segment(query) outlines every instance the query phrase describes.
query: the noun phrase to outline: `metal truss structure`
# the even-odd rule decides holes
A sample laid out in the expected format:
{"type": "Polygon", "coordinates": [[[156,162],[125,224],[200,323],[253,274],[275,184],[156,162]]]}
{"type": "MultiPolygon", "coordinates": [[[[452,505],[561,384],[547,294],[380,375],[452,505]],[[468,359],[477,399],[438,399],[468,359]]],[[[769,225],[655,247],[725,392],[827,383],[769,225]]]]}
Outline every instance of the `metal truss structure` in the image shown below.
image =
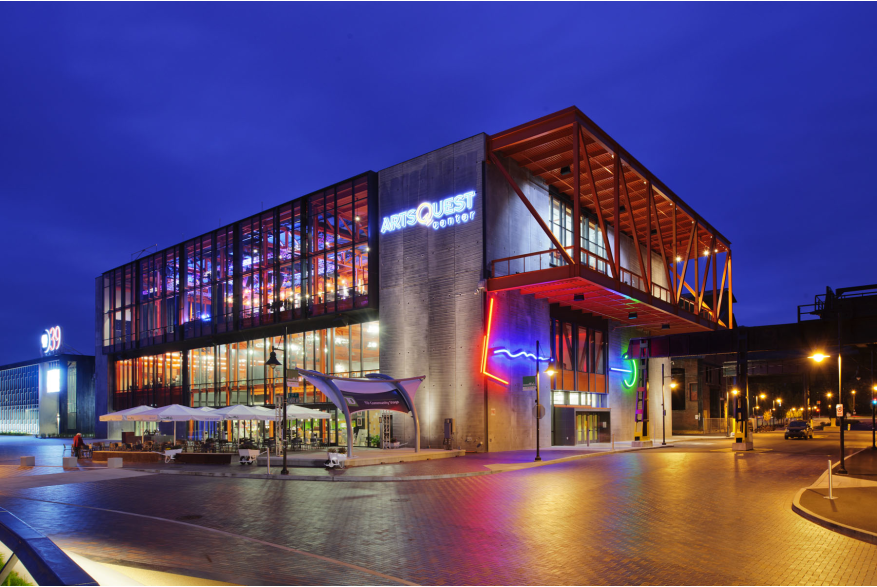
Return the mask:
{"type": "Polygon", "coordinates": [[[564,110],[488,137],[488,160],[498,169],[552,243],[551,249],[491,261],[488,291],[513,290],[640,327],[651,333],[707,331],[734,327],[732,266],[730,242],[574,106],[564,110]],[[563,245],[510,174],[511,161],[572,200],[572,245],[563,245]],[[595,217],[606,255],[599,255],[582,245],[580,217],[587,213],[595,217]],[[631,269],[622,266],[622,233],[631,239],[636,253],[631,269]]]}

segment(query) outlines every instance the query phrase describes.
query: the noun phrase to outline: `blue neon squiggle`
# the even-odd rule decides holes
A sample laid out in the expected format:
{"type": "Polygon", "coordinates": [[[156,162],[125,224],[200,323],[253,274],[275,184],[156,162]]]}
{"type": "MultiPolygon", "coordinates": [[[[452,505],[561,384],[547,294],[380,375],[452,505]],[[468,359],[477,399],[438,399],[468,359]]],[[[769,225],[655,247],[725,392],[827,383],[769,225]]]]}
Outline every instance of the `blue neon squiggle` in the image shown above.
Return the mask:
{"type": "MultiPolygon", "coordinates": [[[[506,349],[500,348],[494,350],[493,355],[504,354],[513,359],[518,357],[523,356],[535,361],[537,358],[535,354],[524,351],[520,351],[516,353],[512,353],[506,349]]],[[[552,357],[539,357],[539,361],[549,361],[552,357]]]]}

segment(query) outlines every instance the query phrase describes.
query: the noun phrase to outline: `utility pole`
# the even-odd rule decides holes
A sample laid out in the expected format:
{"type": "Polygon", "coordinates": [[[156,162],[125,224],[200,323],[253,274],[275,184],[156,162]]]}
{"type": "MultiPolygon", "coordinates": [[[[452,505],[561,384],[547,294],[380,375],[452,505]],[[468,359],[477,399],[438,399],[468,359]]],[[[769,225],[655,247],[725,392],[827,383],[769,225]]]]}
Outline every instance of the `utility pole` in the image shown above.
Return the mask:
{"type": "Polygon", "coordinates": [[[283,390],[282,407],[283,411],[282,420],[281,440],[283,444],[283,466],[281,471],[281,475],[288,475],[289,473],[287,466],[287,400],[288,396],[287,385],[287,365],[288,343],[287,341],[288,327],[284,327],[283,350],[283,390]]]}
{"type": "Polygon", "coordinates": [[[536,419],[536,454],[535,461],[541,461],[540,450],[540,413],[541,409],[540,398],[540,388],[539,365],[540,347],[538,339],[536,342],[536,395],[536,411],[535,415],[536,419]]]}

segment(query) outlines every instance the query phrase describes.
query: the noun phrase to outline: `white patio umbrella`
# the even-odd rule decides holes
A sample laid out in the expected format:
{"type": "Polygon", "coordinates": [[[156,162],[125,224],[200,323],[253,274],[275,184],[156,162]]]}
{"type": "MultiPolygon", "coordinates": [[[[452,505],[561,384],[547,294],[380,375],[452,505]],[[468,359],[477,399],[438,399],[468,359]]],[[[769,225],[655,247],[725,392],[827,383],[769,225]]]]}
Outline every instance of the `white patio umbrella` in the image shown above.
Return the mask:
{"type": "Polygon", "coordinates": [[[200,421],[220,421],[222,418],[214,413],[218,410],[210,412],[177,404],[170,405],[156,408],[133,415],[129,419],[145,421],[174,421],[174,441],[176,441],[176,422],[193,420],[200,421]]]}
{"type": "MultiPolygon", "coordinates": [[[[215,414],[219,415],[225,420],[269,420],[273,418],[267,418],[265,413],[270,410],[260,409],[254,406],[240,405],[232,405],[214,410],[211,414],[215,414]]],[[[237,431],[238,427],[236,425],[233,430],[237,431]]]]}
{"type": "MultiPolygon", "coordinates": [[[[128,421],[130,416],[135,416],[146,411],[153,409],[151,406],[142,405],[131,408],[114,412],[100,416],[99,421],[128,421]]],[[[142,443],[145,434],[145,430],[142,430],[141,435],[141,441],[142,443]]]]}
{"type": "Polygon", "coordinates": [[[110,413],[100,416],[99,420],[103,422],[114,421],[123,421],[127,420],[127,416],[134,415],[153,409],[151,406],[142,405],[110,413]]]}

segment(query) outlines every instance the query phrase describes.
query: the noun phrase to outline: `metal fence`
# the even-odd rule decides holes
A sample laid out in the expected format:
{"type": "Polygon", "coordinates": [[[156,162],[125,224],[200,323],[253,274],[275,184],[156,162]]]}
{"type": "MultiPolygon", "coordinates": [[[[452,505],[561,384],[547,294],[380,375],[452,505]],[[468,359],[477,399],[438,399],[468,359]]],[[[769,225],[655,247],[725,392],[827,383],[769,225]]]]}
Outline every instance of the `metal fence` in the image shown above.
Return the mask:
{"type": "Polygon", "coordinates": [[[720,434],[727,435],[730,429],[730,425],[728,420],[724,418],[705,418],[703,421],[703,434],[720,434]]]}

